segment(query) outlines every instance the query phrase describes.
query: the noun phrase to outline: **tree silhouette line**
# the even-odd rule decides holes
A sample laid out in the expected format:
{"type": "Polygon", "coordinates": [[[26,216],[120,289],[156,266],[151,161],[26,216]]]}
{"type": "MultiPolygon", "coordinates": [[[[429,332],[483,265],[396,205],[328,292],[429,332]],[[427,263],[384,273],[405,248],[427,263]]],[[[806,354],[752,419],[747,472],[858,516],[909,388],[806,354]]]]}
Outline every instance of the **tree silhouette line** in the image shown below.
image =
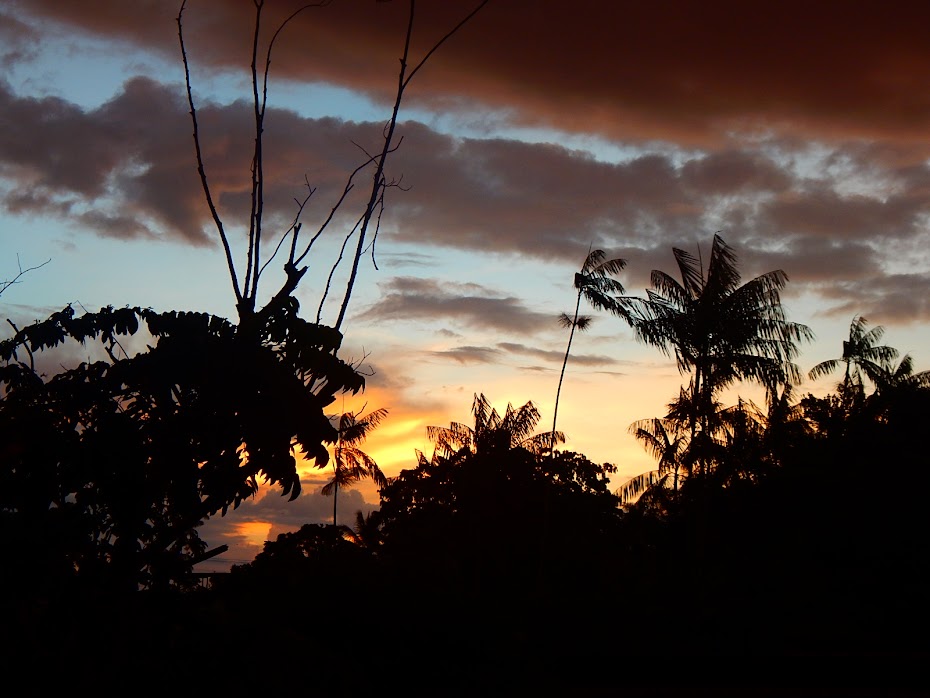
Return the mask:
{"type": "Polygon", "coordinates": [[[921,425],[930,407],[930,371],[914,373],[911,359],[880,343],[884,329],[854,317],[840,358],[821,362],[808,372],[813,379],[844,369],[833,393],[797,398],[796,342],[812,333],[784,318],[777,295],[787,277],[776,272],[740,285],[732,250],[717,235],[707,273],[686,253],[676,252],[682,283],[655,272],[647,297],[614,296],[618,314],[646,341],[675,358],[687,381],[663,417],[641,420],[629,428],[657,459],[657,469],[612,490],[616,466],[555,448],[565,435],[536,429],[541,416],[533,402],[498,412],[484,394],[475,394],[471,423],[428,428],[432,456],[417,450],[415,466],[387,479],[360,446],[388,410],[325,416],[322,409],[336,392],[362,388],[358,372],[332,354],[340,336],[329,328],[278,316],[261,345],[241,341],[234,325],[208,315],[127,308],[76,315],[68,308],[0,343],[3,556],[5,597],[50,604],[154,594],[196,614],[210,628],[247,599],[286,598],[326,588],[338,596],[283,614],[300,627],[312,627],[315,612],[337,625],[338,598],[389,597],[399,642],[422,646],[437,626],[426,617],[440,609],[455,617],[442,638],[464,653],[491,627],[497,635],[481,652],[547,656],[541,639],[583,633],[608,643],[610,622],[587,606],[604,592],[639,601],[623,611],[624,627],[636,627],[635,639],[616,640],[627,652],[646,652],[673,630],[685,644],[664,653],[844,653],[905,651],[907,631],[928,618],[919,573],[927,546],[922,497],[929,472],[921,425]],[[333,443],[332,469],[333,524],[310,524],[267,543],[253,562],[235,567],[204,590],[191,571],[209,552],[196,533],[201,522],[252,495],[260,476],[277,483],[285,495],[296,496],[294,444],[309,453],[333,443]],[[100,343],[109,361],[86,362],[48,378],[36,372],[35,356],[68,340],[100,343]],[[381,507],[350,527],[338,524],[335,492],[362,477],[373,477],[379,488],[381,507]],[[765,408],[740,398],[731,407],[720,404],[720,391],[745,378],[766,387],[765,408]],[[157,342],[144,353],[124,356],[121,341],[144,330],[157,342]],[[401,627],[400,610],[417,615],[420,631],[401,627]],[[325,377],[325,392],[294,377],[325,377]]]}

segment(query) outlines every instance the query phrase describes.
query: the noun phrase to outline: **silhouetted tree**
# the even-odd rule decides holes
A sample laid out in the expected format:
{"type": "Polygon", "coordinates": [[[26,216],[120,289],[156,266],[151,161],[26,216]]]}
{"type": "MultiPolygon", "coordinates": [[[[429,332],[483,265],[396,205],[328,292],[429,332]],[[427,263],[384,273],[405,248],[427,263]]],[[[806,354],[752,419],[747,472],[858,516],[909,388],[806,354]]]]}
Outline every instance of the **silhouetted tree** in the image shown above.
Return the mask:
{"type": "Polygon", "coordinates": [[[879,325],[867,330],[868,322],[864,317],[855,316],[850,324],[848,338],[843,341],[843,352],[841,358],[825,360],[813,367],[809,372],[809,378],[815,379],[831,374],[842,364],[845,364],[845,372],[841,391],[852,400],[854,395],[864,393],[863,373],[874,383],[886,377],[888,365],[898,357],[898,351],[891,347],[878,344],[884,334],[884,328],[879,325]]]}
{"type": "Polygon", "coordinates": [[[780,300],[780,293],[787,281],[787,275],[781,270],[768,272],[741,285],[734,251],[716,234],[706,271],[700,259],[681,249],[673,248],[682,281],[656,269],[652,273],[652,287],[645,298],[625,297],[621,299],[629,321],[639,339],[658,348],[666,355],[675,357],[679,371],[691,375],[687,390],[682,391],[668,418],[684,421],[689,431],[689,447],[694,465],[701,471],[710,466],[705,452],[713,447],[714,420],[720,409],[718,394],[739,380],[755,381],[773,394],[779,386],[800,381],[799,369],[792,362],[798,353],[797,342],[813,338],[813,334],[806,326],[788,321],[780,300]]]}
{"type": "Polygon", "coordinates": [[[206,518],[236,506],[256,491],[259,477],[282,488],[282,493],[296,499],[300,491],[295,449],[324,464],[329,457],[324,443],[336,441],[337,434],[322,410],[339,390],[360,391],[364,378],[333,354],[341,339],[338,331],[304,322],[291,313],[270,317],[259,337],[218,317],[195,313],[157,313],[139,308],[106,309],[76,317],[70,306],[45,321],[26,327],[0,345],[0,383],[5,387],[0,410],[5,451],[0,472],[4,493],[1,507],[9,525],[35,529],[35,548],[58,559],[49,561],[70,577],[87,578],[106,577],[129,588],[180,579],[204,550],[194,529],[206,518]],[[67,341],[100,342],[110,359],[78,365],[45,380],[33,366],[34,355],[67,341]],[[118,357],[123,339],[145,328],[150,337],[147,351],[118,357]]]}
{"type": "MultiPolygon", "coordinates": [[[[577,292],[576,305],[573,316],[562,313],[559,319],[560,325],[570,329],[568,341],[561,371],[554,405],[552,435],[556,434],[557,419],[560,395],[575,331],[585,331],[594,320],[591,316],[579,315],[582,297],[596,309],[605,310],[616,315],[624,315],[624,309],[614,296],[625,293],[622,284],[611,277],[620,273],[626,265],[626,260],[619,258],[607,260],[603,250],[590,250],[580,271],[575,273],[573,285],[577,292]]],[[[553,437],[550,449],[553,458],[555,451],[555,438],[553,437]]]]}
{"type": "Polygon", "coordinates": [[[448,427],[428,426],[427,431],[428,438],[434,443],[435,452],[446,458],[462,458],[475,453],[497,450],[507,450],[518,447],[540,454],[550,449],[552,443],[564,443],[564,435],[558,432],[537,434],[533,432],[540,418],[539,411],[531,401],[516,409],[509,402],[502,416],[490,404],[484,394],[475,394],[472,408],[474,427],[454,422],[448,427]]]}
{"type": "MultiPolygon", "coordinates": [[[[355,225],[344,238],[343,250],[357,233],[355,252],[348,258],[351,267],[345,292],[333,328],[341,328],[356,281],[360,263],[367,247],[377,236],[384,204],[385,191],[400,184],[387,178],[385,169],[390,155],[399,147],[396,137],[398,116],[407,88],[432,55],[487,4],[488,0],[481,0],[476,7],[443,36],[411,67],[411,47],[415,24],[415,2],[411,0],[392,112],[384,128],[381,150],[368,155],[348,176],[342,193],[316,233],[304,244],[300,239],[302,228],[301,217],[314,192],[312,188],[298,204],[294,220],[276,244],[272,258],[284,247],[287,257],[283,266],[285,280],[268,305],[269,309],[291,297],[308,269],[304,263],[313,246],[329,225],[355,185],[355,178],[364,171],[372,170],[371,185],[364,209],[355,225]]],[[[187,3],[183,0],[177,16],[178,35],[193,128],[193,137],[198,171],[207,204],[224,250],[241,323],[248,324],[259,296],[259,280],[271,259],[263,261],[261,257],[264,231],[264,137],[268,82],[273,49],[283,30],[302,12],[329,4],[325,2],[308,3],[293,11],[274,31],[262,57],[259,47],[264,2],[255,2],[255,28],[251,56],[251,80],[254,121],[254,147],[251,166],[251,202],[245,270],[241,280],[224,223],[215,204],[205,164],[183,30],[183,18],[187,3]]],[[[322,311],[336,268],[344,260],[341,252],[330,272],[316,318],[317,323],[321,322],[322,311]]]]}
{"type": "MultiPolygon", "coordinates": [[[[374,510],[365,515],[359,509],[356,513],[355,523],[350,532],[346,534],[349,540],[367,550],[373,552],[379,549],[383,540],[383,517],[380,510],[374,510]]],[[[381,486],[387,485],[386,479],[381,486]]]]}
{"type": "Polygon", "coordinates": [[[396,564],[409,568],[409,573],[457,595],[472,598],[514,593],[516,589],[535,593],[557,586],[559,580],[581,583],[578,577],[612,563],[604,556],[620,513],[617,497],[609,491],[609,476],[617,471],[612,464],[595,464],[579,454],[560,451],[553,459],[547,447],[550,433],[529,437],[539,417],[531,402],[516,410],[510,405],[502,417],[491,409],[483,395],[476,395],[474,406],[475,428],[453,423],[449,428],[432,427],[427,431],[436,446],[431,459],[417,451],[417,467],[403,470],[380,491],[385,555],[396,564]],[[542,555],[549,575],[547,586],[538,585],[542,555]]]}
{"type": "Polygon", "coordinates": [[[903,357],[896,367],[893,363],[884,364],[874,378],[877,390],[882,391],[902,387],[918,387],[923,388],[930,387],[930,371],[914,372],[913,359],[909,354],[903,357]]]}
{"type": "Polygon", "coordinates": [[[682,465],[682,455],[687,445],[687,434],[680,422],[670,419],[654,418],[635,422],[629,428],[630,432],[658,462],[658,468],[634,477],[622,485],[617,493],[623,503],[630,503],[639,497],[649,488],[655,486],[664,486],[671,473],[673,490],[677,490],[679,483],[679,472],[682,465]]]}
{"type": "MultiPolygon", "coordinates": [[[[324,496],[333,495],[333,526],[337,525],[337,500],[339,487],[347,487],[364,478],[370,478],[379,488],[386,484],[386,478],[375,461],[358,447],[388,414],[387,410],[383,408],[373,411],[363,417],[360,413],[344,413],[338,417],[337,439],[331,464],[333,469],[333,479],[321,489],[324,496]]],[[[325,465],[318,462],[316,467],[325,467],[325,465]]]]}
{"type": "Polygon", "coordinates": [[[250,170],[251,198],[244,255],[235,250],[210,189],[182,24],[186,3],[181,1],[176,23],[192,124],[195,160],[206,203],[224,251],[238,316],[237,323],[202,313],[105,308],[76,318],[71,306],[0,343],[1,483],[5,492],[0,502],[0,538],[17,540],[7,580],[29,589],[33,576],[45,584],[40,594],[76,579],[124,588],[184,584],[193,563],[208,554],[195,529],[206,517],[225,512],[255,492],[259,477],[281,487],[283,494],[295,498],[301,490],[294,456],[299,450],[318,465],[328,463],[327,445],[337,441],[338,433],[323,412],[338,392],[363,390],[364,378],[338,355],[343,335],[339,331],[354,287],[361,255],[376,235],[385,190],[397,185],[384,174],[389,155],[399,147],[395,132],[401,102],[410,82],[434,52],[486,4],[485,0],[410,65],[415,3],[411,2],[394,104],[381,149],[351,172],[328,217],[310,240],[301,239],[301,217],[314,190],[298,202],[296,215],[268,258],[264,211],[264,137],[268,79],[273,48],[283,29],[301,12],[327,3],[308,3],[286,18],[260,51],[263,2],[256,2],[251,78],[255,134],[250,170]],[[359,233],[349,279],[334,328],[301,319],[295,291],[308,269],[306,256],[354,187],[357,175],[373,171],[366,207],[343,244],[359,233]],[[36,369],[35,354],[67,341],[98,341],[109,360],[88,361],[49,378],[36,369]],[[276,254],[284,250],[284,281],[262,306],[261,277],[276,254]],[[128,353],[119,339],[136,334],[142,325],[150,336],[146,349],[128,353]]]}

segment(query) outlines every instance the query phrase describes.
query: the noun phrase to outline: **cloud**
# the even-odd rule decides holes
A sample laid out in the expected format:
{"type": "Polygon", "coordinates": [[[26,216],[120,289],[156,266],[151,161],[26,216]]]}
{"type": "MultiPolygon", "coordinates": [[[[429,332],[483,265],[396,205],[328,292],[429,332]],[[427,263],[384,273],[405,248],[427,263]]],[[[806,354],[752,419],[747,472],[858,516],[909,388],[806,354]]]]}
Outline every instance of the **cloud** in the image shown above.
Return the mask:
{"type": "MultiPolygon", "coordinates": [[[[516,121],[605,134],[615,138],[661,139],[705,145],[724,142],[734,130],[778,130],[829,139],[858,135],[884,139],[921,138],[930,116],[927,85],[930,50],[922,30],[930,21],[930,7],[914,2],[903,8],[885,4],[787,1],[774,6],[750,6],[730,0],[716,0],[671,8],[667,3],[611,4],[593,0],[578,0],[570,8],[554,0],[515,0],[490,4],[436,54],[414,82],[411,97],[439,106],[464,101],[489,107],[506,107],[516,121]]],[[[407,5],[396,3],[372,3],[362,11],[348,2],[302,12],[275,45],[274,74],[284,78],[344,85],[387,101],[396,81],[397,57],[402,45],[407,5]]],[[[33,22],[49,19],[123,43],[149,47],[176,61],[177,46],[173,23],[177,8],[169,3],[149,3],[127,13],[121,0],[99,0],[93,13],[57,0],[32,0],[25,11],[33,22]]],[[[185,16],[185,34],[196,66],[245,70],[255,8],[231,0],[190,7],[185,16]]],[[[412,54],[415,61],[478,3],[458,0],[418,9],[412,54]]],[[[284,17],[302,3],[294,0],[270,5],[265,12],[263,46],[284,17]]]]}
{"type": "MultiPolygon", "coordinates": [[[[670,248],[707,246],[716,229],[746,260],[779,254],[780,267],[815,291],[869,268],[886,268],[895,261],[888,240],[912,247],[914,260],[927,258],[919,242],[930,214],[930,168],[892,149],[839,146],[805,169],[789,142],[769,141],[755,150],[696,153],[679,162],[670,154],[646,153],[620,163],[606,163],[564,147],[502,139],[463,139],[437,133],[424,125],[408,121],[399,126],[406,140],[389,165],[389,175],[409,183],[409,191],[387,190],[389,211],[382,232],[397,244],[433,245],[437,252],[403,252],[382,258],[393,268],[442,263],[448,249],[576,262],[592,242],[629,260],[622,282],[629,289],[647,286],[649,269],[675,269],[668,261],[670,248]],[[880,183],[874,192],[860,190],[873,174],[880,183]],[[813,261],[828,252],[830,265],[813,261]]],[[[19,97],[0,85],[0,155],[2,205],[11,213],[50,215],[84,227],[100,236],[126,240],[162,240],[209,246],[217,240],[195,169],[186,104],[176,90],[146,78],[134,78],[109,102],[89,111],[55,97],[19,97]]],[[[267,240],[286,229],[296,210],[293,198],[306,192],[305,177],[316,188],[304,216],[307,231],[316,230],[342,191],[360,155],[352,142],[376,145],[381,126],[333,119],[307,119],[287,110],[269,110],[265,156],[267,240]]],[[[551,321],[513,297],[478,288],[395,283],[363,316],[385,320],[450,320],[474,328],[534,333],[551,321]]],[[[251,115],[245,103],[204,104],[200,111],[205,161],[215,199],[235,245],[246,228],[250,198],[251,115]]],[[[865,289],[847,286],[859,304],[865,289]]],[[[346,214],[359,210],[354,198],[346,203],[346,214]]]]}
{"type": "Polygon", "coordinates": [[[925,195],[917,196],[912,192],[881,199],[874,196],[857,195],[843,196],[825,182],[807,191],[793,192],[787,196],[775,199],[762,206],[760,228],[786,235],[802,235],[834,237],[839,233],[846,239],[866,238],[880,232],[883,237],[907,237],[916,233],[923,223],[923,218],[930,210],[930,199],[925,195]]]}
{"type": "Polygon", "coordinates": [[[3,194],[3,205],[13,213],[53,214],[80,222],[103,235],[125,239],[154,237],[151,225],[157,225],[165,235],[200,245],[209,243],[201,225],[206,220],[189,143],[182,135],[191,128],[183,122],[184,109],[175,92],[143,77],[127,82],[122,92],[100,108],[86,112],[76,105],[57,98],[19,98],[0,85],[0,117],[5,125],[0,131],[0,161],[3,177],[10,185],[3,194]]]}
{"type": "MultiPolygon", "coordinates": [[[[802,24],[793,1],[774,8],[747,8],[719,0],[669,13],[660,6],[621,7],[587,0],[567,11],[562,3],[492,2],[417,74],[406,105],[453,107],[469,131],[456,136],[410,120],[397,125],[404,141],[389,163],[388,176],[405,184],[387,191],[382,240],[418,250],[379,257],[392,270],[444,263],[456,251],[576,264],[591,243],[630,260],[622,280],[629,290],[648,286],[650,269],[675,270],[670,248],[706,249],[715,230],[736,248],[747,274],[768,259],[790,274],[793,287],[826,295],[849,291],[854,306],[873,302],[865,286],[851,283],[878,269],[918,284],[927,260],[924,231],[930,216],[930,144],[924,125],[930,122],[930,49],[917,26],[930,7],[895,12],[884,7],[835,9],[830,2],[804,8],[802,24]],[[624,155],[607,162],[595,142],[586,152],[557,143],[478,137],[483,124],[496,129],[509,123],[611,137],[624,155]],[[901,270],[900,251],[906,247],[912,268],[901,270]]],[[[87,110],[58,98],[20,95],[0,84],[0,202],[10,213],[51,215],[112,238],[214,245],[217,240],[196,173],[183,88],[135,77],[105,104],[87,110]]],[[[374,3],[363,13],[343,2],[303,12],[275,46],[274,76],[344,86],[384,99],[396,82],[397,52],[405,24],[404,3],[374,3]]],[[[270,108],[266,123],[266,241],[287,228],[308,180],[315,189],[305,214],[305,231],[315,231],[339,195],[363,148],[376,151],[383,124],[305,118],[293,112],[270,108]]],[[[34,0],[1,30],[49,42],[82,31],[110,41],[114,55],[147,48],[178,63],[174,8],[154,2],[128,13],[118,0],[100,0],[93,14],[54,0],[34,0]]],[[[240,244],[248,219],[253,118],[248,102],[220,103],[198,102],[208,176],[234,244],[240,244]]],[[[527,332],[548,319],[504,293],[390,288],[368,318],[425,320],[445,318],[471,328],[527,332]]],[[[194,72],[233,69],[245,77],[254,8],[229,0],[219,0],[188,10],[185,25],[194,72]]],[[[417,56],[474,5],[452,0],[419,10],[414,50],[417,56]]],[[[268,6],[264,26],[270,31],[298,5],[286,1],[268,6]]],[[[342,231],[360,206],[353,198],[333,227],[342,231]]],[[[534,133],[539,140],[558,141],[557,133],[534,133]]]]}
{"type": "Polygon", "coordinates": [[[432,356],[443,358],[449,358],[461,364],[488,364],[499,363],[502,353],[498,350],[491,347],[463,346],[443,350],[430,352],[432,356]]]}
{"type": "MultiPolygon", "coordinates": [[[[549,362],[553,362],[561,364],[564,359],[564,351],[556,351],[544,350],[515,343],[498,343],[497,348],[516,354],[528,356],[549,362]]],[[[570,362],[577,365],[590,366],[599,366],[617,364],[617,359],[608,356],[579,354],[571,353],[570,362]]]]}
{"type": "Polygon", "coordinates": [[[930,322],[930,273],[917,274],[892,274],[884,276],[873,275],[869,278],[852,282],[837,282],[820,290],[830,307],[822,313],[835,317],[851,317],[859,315],[880,319],[880,324],[891,323],[909,324],[930,322]]]}
{"type": "Polygon", "coordinates": [[[475,284],[460,284],[410,277],[396,277],[380,285],[381,299],[359,314],[359,319],[381,322],[392,321],[422,321],[453,322],[474,328],[494,330],[512,333],[535,333],[549,328],[551,315],[530,310],[517,298],[496,296],[494,291],[475,284]]]}
{"type": "MultiPolygon", "coordinates": [[[[305,524],[332,524],[333,510],[333,498],[321,495],[319,491],[320,486],[317,480],[302,480],[303,491],[296,500],[290,501],[274,488],[263,488],[257,498],[245,500],[237,509],[229,511],[226,516],[218,515],[206,521],[198,530],[200,537],[212,547],[225,544],[229,547],[229,551],[203,564],[205,569],[223,569],[232,563],[239,564],[249,562],[261,551],[263,540],[273,541],[281,534],[298,530],[305,524]]],[[[340,524],[353,525],[357,510],[366,515],[379,506],[364,500],[362,495],[357,489],[340,489],[337,513],[340,524]]]]}
{"type": "Polygon", "coordinates": [[[16,17],[0,9],[0,44],[3,48],[0,52],[0,63],[8,69],[21,61],[31,58],[35,55],[35,46],[38,40],[37,32],[31,27],[16,17]]]}
{"type": "MultiPolygon", "coordinates": [[[[432,351],[429,355],[440,358],[449,358],[461,364],[499,364],[509,356],[524,356],[550,363],[561,365],[564,359],[564,350],[546,350],[510,342],[501,342],[493,346],[458,346],[447,349],[432,351]]],[[[570,358],[570,362],[574,365],[589,366],[601,366],[614,365],[619,363],[617,359],[603,355],[573,354],[570,358]]],[[[552,370],[544,367],[522,367],[522,370],[552,370]]]]}

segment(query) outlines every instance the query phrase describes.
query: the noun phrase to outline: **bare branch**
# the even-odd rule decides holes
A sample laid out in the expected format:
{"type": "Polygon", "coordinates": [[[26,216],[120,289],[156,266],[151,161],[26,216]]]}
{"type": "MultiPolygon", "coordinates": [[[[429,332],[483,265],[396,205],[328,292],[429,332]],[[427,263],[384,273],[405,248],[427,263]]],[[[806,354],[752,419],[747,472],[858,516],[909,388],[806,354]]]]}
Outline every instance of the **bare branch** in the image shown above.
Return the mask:
{"type": "MultiPolygon", "coordinates": [[[[263,129],[267,103],[268,83],[270,71],[272,51],[277,39],[286,26],[302,12],[312,7],[323,7],[330,4],[331,0],[323,0],[303,5],[288,16],[278,27],[271,38],[266,53],[262,81],[262,93],[259,99],[257,71],[257,59],[260,15],[265,0],[254,0],[257,9],[251,66],[256,133],[252,172],[252,205],[250,223],[249,250],[249,271],[254,270],[250,294],[253,302],[257,296],[259,279],[267,263],[260,264],[264,196],[263,147],[263,129]]],[[[298,233],[297,220],[290,229],[298,233]]],[[[280,247],[280,243],[276,248],[275,255],[280,247]]],[[[288,261],[293,263],[292,255],[288,261]]],[[[297,215],[303,210],[302,205],[297,215]]]]}
{"type": "Polygon", "coordinates": [[[375,247],[379,231],[380,231],[381,222],[384,211],[384,195],[380,199],[379,209],[374,232],[369,248],[371,252],[371,256],[372,264],[375,270],[379,270],[376,260],[375,253],[375,247]]]}
{"type": "MultiPolygon", "coordinates": [[[[482,0],[482,2],[470,13],[436,43],[410,73],[402,87],[406,87],[420,69],[439,48],[444,43],[456,33],[482,9],[487,4],[489,0],[482,0]]],[[[411,12],[413,8],[413,0],[411,0],[411,12]]]]}
{"type": "Polygon", "coordinates": [[[373,162],[374,156],[357,167],[348,177],[342,194],[332,208],[329,214],[309,243],[303,252],[293,263],[298,264],[306,257],[312,246],[330,223],[346,198],[355,186],[353,181],[355,176],[373,162]]]}
{"type": "Polygon", "coordinates": [[[362,224],[367,213],[363,213],[346,236],[340,250],[338,257],[332,266],[319,304],[316,322],[321,324],[322,313],[323,307],[328,296],[332,281],[336,271],[344,256],[344,254],[350,240],[362,224]]]}
{"type": "Polygon", "coordinates": [[[255,126],[255,132],[253,156],[251,167],[251,199],[247,259],[247,266],[243,290],[247,298],[251,298],[253,307],[257,289],[260,239],[263,210],[263,133],[264,105],[260,102],[258,90],[257,60],[261,21],[261,15],[264,5],[263,0],[253,0],[256,8],[256,12],[253,36],[252,57],[250,66],[253,96],[253,107],[255,126]],[[256,270],[253,276],[253,264],[256,270]]]}
{"type": "Polygon", "coordinates": [[[290,226],[281,237],[269,259],[263,263],[257,274],[261,275],[266,267],[271,263],[276,256],[285,240],[293,233],[291,246],[288,258],[288,263],[293,264],[293,260],[296,243],[302,224],[299,220],[309,200],[315,192],[315,188],[310,187],[308,182],[308,193],[302,201],[295,198],[298,207],[297,212],[290,226]]]}
{"type": "Polygon", "coordinates": [[[187,0],[183,0],[176,19],[178,27],[178,34],[185,75],[185,81],[193,128],[193,134],[198,170],[207,203],[224,248],[232,284],[238,306],[242,306],[243,298],[240,289],[229,243],[224,227],[213,200],[204,166],[196,110],[193,99],[188,59],[184,43],[183,34],[182,19],[187,0]]]}
{"type": "Polygon", "coordinates": [[[42,263],[35,266],[24,269],[23,268],[18,254],[17,257],[17,265],[18,273],[11,280],[0,281],[0,295],[13,285],[19,283],[21,278],[26,274],[30,272],[45,266],[51,261],[51,258],[42,263]]]}
{"type": "Polygon", "coordinates": [[[361,224],[358,241],[345,293],[334,328],[338,330],[344,320],[357,276],[360,261],[364,253],[367,233],[372,218],[375,214],[377,203],[383,195],[384,169],[388,154],[394,150],[392,143],[404,92],[413,77],[438,48],[480,11],[487,4],[488,0],[484,0],[470,13],[434,45],[420,61],[408,76],[407,72],[415,15],[415,0],[410,0],[410,8],[408,24],[400,66],[394,106],[384,134],[384,144],[373,176],[371,193],[361,224]]]}

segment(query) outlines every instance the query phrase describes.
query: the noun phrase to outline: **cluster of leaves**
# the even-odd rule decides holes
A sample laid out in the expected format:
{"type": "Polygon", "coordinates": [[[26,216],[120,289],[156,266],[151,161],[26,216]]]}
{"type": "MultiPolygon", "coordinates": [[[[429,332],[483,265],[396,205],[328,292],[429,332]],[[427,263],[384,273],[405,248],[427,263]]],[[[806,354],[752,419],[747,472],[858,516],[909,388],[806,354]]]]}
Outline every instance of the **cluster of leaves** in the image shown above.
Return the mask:
{"type": "Polygon", "coordinates": [[[326,444],[335,442],[338,434],[323,411],[337,392],[362,390],[364,378],[335,355],[342,336],[331,328],[310,324],[297,317],[297,302],[289,299],[242,326],[203,313],[157,312],[140,308],[107,309],[77,316],[70,306],[0,342],[0,444],[0,520],[9,561],[8,578],[23,581],[32,576],[56,584],[75,579],[109,580],[129,588],[179,583],[205,550],[195,530],[205,518],[228,510],[255,493],[260,479],[279,486],[293,500],[301,490],[295,461],[299,451],[320,463],[328,462],[326,444]],[[110,359],[80,363],[49,378],[36,371],[35,355],[68,341],[101,343],[110,359]],[[152,344],[130,357],[119,342],[145,328],[152,344]]]}

